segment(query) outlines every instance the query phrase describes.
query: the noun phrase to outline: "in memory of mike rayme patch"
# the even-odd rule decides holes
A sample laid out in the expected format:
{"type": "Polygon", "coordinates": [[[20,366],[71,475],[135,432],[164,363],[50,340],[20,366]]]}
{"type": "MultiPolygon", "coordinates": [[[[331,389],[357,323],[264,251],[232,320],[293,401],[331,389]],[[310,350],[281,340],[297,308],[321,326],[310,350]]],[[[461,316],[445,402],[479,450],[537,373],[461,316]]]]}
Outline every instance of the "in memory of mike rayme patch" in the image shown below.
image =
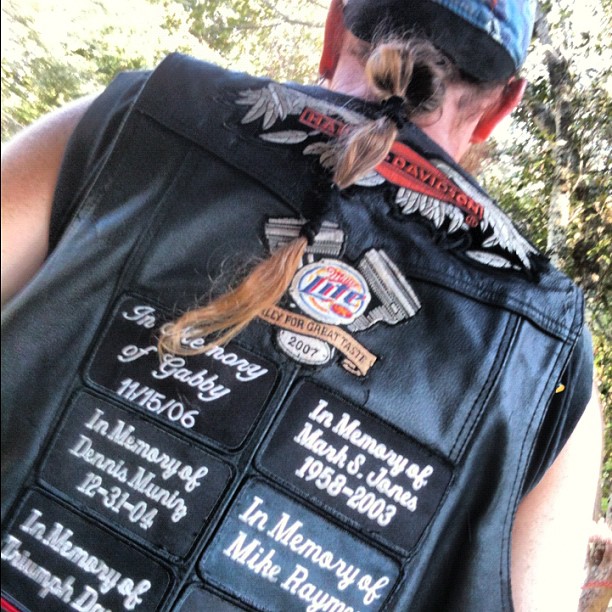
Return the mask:
{"type": "Polygon", "coordinates": [[[381,609],[397,580],[400,570],[395,562],[375,548],[262,482],[251,481],[242,491],[200,562],[200,569],[206,581],[261,610],[313,610],[332,609],[338,612],[373,612],[381,609]]]}

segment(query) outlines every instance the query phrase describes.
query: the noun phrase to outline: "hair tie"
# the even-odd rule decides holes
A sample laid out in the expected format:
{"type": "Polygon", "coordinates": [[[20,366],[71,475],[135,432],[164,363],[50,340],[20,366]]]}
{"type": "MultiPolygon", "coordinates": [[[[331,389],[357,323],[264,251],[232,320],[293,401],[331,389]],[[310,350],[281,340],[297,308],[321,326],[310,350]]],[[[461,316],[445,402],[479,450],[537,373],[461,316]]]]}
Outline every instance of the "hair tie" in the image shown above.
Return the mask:
{"type": "Polygon", "coordinates": [[[386,118],[394,122],[398,129],[401,130],[408,121],[408,116],[405,109],[406,99],[401,96],[394,95],[381,102],[378,110],[376,114],[376,118],[386,118]]]}
{"type": "Polygon", "coordinates": [[[299,235],[306,238],[308,246],[313,246],[315,239],[321,228],[322,222],[321,216],[317,218],[309,220],[302,226],[300,230],[299,235]]]}

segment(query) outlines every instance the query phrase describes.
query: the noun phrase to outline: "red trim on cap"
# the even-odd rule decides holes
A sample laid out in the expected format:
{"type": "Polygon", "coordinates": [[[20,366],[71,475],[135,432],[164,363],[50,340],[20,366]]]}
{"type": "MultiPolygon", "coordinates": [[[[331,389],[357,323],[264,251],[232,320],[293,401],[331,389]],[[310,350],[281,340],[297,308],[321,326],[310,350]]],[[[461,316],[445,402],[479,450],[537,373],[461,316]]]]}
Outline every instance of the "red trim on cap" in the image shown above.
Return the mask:
{"type": "Polygon", "coordinates": [[[319,73],[322,78],[331,79],[335,71],[340,53],[343,34],[345,29],[344,24],[342,0],[332,0],[326,20],[322,55],[319,66],[319,73]]]}

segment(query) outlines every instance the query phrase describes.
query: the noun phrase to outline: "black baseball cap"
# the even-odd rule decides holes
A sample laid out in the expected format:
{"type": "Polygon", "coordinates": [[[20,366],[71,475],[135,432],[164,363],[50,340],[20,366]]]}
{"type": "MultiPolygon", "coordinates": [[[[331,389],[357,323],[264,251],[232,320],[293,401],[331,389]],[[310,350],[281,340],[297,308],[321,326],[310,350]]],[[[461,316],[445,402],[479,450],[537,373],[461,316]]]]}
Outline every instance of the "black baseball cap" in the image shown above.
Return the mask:
{"type": "Polygon", "coordinates": [[[370,42],[382,31],[386,34],[392,33],[401,37],[409,33],[422,34],[452,59],[465,74],[480,82],[490,82],[510,78],[524,62],[532,34],[535,16],[535,0],[344,0],[344,25],[358,38],[370,42]]]}

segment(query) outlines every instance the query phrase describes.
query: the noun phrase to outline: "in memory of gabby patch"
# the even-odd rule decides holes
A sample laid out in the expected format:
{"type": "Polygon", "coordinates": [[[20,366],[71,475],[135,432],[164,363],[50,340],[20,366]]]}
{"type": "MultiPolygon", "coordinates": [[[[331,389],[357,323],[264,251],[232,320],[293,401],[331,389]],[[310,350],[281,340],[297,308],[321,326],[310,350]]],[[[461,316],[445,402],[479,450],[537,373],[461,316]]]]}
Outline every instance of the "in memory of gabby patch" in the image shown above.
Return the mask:
{"type": "MultiPolygon", "coordinates": [[[[213,346],[204,353],[191,356],[166,354],[160,359],[157,346],[158,328],[172,318],[165,312],[141,298],[125,296],[118,303],[89,364],[86,375],[87,381],[96,388],[143,414],[172,427],[182,433],[229,448],[236,448],[243,443],[264,407],[277,379],[277,368],[272,362],[233,343],[223,346],[213,346]]],[[[206,338],[195,338],[186,342],[186,348],[196,349],[206,345],[206,338]]]]}

